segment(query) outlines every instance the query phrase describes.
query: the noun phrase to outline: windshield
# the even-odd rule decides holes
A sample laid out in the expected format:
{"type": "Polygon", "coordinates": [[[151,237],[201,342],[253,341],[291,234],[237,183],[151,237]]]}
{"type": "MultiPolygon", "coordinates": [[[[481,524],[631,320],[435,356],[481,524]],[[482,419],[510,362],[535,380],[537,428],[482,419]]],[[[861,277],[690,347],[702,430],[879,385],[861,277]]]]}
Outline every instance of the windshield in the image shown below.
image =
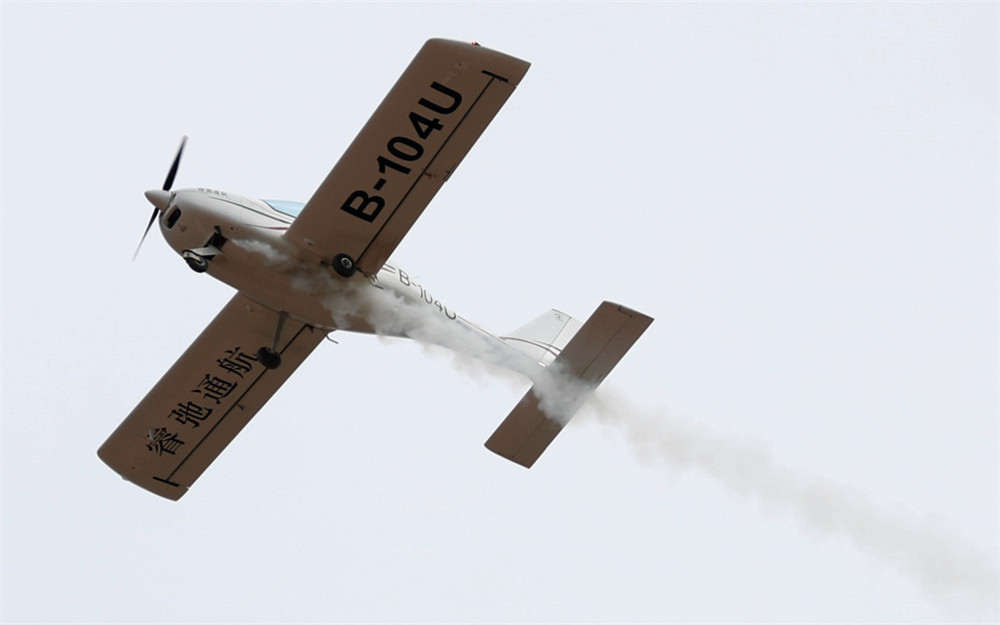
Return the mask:
{"type": "Polygon", "coordinates": [[[282,213],[293,217],[297,217],[305,206],[305,203],[300,202],[281,200],[262,200],[267,204],[274,209],[282,213]]]}

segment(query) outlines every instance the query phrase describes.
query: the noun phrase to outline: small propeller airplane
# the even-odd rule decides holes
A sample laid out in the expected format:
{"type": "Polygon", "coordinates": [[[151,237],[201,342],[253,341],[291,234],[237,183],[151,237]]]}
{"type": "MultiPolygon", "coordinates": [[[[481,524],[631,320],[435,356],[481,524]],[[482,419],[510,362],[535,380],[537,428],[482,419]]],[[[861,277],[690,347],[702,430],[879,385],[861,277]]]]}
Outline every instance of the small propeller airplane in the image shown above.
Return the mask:
{"type": "Polygon", "coordinates": [[[595,389],[652,322],[650,316],[604,301],[584,324],[554,309],[509,335],[495,336],[470,323],[431,295],[389,257],[438,190],[450,176],[527,72],[530,63],[478,45],[433,38],[427,41],[308,202],[264,201],[206,188],[172,189],[187,138],[183,139],[162,188],[144,193],[154,208],[139,248],[155,221],[167,242],[195,272],[208,274],[235,288],[237,293],[98,450],[99,457],[124,478],[162,497],[177,501],[325,337],[335,329],[415,338],[462,350],[528,376],[534,384],[485,444],[488,449],[525,467],[532,466],[587,395],[595,389]]]}

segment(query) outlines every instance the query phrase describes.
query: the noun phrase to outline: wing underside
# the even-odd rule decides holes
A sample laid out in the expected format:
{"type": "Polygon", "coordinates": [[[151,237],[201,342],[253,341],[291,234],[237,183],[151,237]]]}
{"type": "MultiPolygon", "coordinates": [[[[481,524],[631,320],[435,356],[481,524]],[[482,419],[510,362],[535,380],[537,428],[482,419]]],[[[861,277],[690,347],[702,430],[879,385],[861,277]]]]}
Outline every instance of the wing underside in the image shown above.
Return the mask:
{"type": "Polygon", "coordinates": [[[529,63],[481,46],[432,38],[421,49],[284,236],[325,260],[346,253],[364,273],[376,273],[503,105],[529,67],[529,63]]]}
{"type": "Polygon", "coordinates": [[[232,299],[99,449],[98,456],[124,478],[154,493],[173,500],[179,499],[313,350],[324,337],[324,332],[290,319],[285,322],[278,345],[282,365],[276,369],[266,369],[255,357],[258,347],[271,345],[279,315],[238,293],[232,299]]]}

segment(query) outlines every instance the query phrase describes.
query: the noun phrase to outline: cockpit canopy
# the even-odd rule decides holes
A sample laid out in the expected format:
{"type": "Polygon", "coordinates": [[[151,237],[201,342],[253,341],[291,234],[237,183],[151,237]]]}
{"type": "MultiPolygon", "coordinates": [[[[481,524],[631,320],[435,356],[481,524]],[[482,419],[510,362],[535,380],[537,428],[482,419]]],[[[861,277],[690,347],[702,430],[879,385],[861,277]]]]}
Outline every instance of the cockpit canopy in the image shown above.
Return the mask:
{"type": "Polygon", "coordinates": [[[275,210],[291,217],[297,217],[301,212],[305,205],[305,203],[285,200],[262,200],[268,205],[275,210]]]}

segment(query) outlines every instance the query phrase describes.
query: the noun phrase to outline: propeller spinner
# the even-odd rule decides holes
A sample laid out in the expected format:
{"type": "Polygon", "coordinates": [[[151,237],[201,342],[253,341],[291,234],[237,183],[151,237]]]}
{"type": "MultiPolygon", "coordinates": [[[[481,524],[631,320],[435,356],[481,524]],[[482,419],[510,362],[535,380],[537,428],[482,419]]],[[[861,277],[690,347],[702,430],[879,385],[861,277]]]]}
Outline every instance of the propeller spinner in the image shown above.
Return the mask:
{"type": "Polygon", "coordinates": [[[153,211],[145,230],[132,258],[133,262],[135,260],[149,231],[156,219],[159,212],[165,210],[170,200],[170,189],[172,188],[187,139],[186,135],[182,137],[181,142],[163,185],[162,190],[153,189],[145,192],[146,197],[154,207],[153,211]]]}

